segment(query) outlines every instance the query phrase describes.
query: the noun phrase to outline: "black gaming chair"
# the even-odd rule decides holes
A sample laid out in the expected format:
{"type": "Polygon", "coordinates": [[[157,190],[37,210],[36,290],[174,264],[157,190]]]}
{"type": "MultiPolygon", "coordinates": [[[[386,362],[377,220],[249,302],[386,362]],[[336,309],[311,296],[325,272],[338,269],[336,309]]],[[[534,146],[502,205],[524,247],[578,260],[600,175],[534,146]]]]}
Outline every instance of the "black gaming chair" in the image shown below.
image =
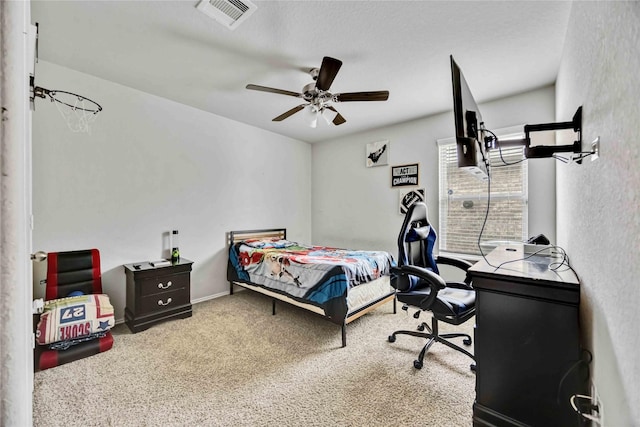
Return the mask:
{"type": "MultiPolygon", "coordinates": [[[[464,282],[446,282],[439,274],[438,263],[453,266],[465,271],[473,264],[463,260],[443,256],[435,257],[432,252],[437,236],[427,217],[427,206],[423,203],[415,203],[408,210],[398,238],[398,267],[393,270],[392,284],[396,290],[396,299],[403,303],[403,310],[407,310],[409,306],[420,308],[413,316],[417,319],[422,311],[432,311],[432,327],[423,322],[419,325],[417,331],[396,331],[388,337],[388,342],[395,342],[397,335],[402,334],[427,338],[428,340],[413,365],[417,369],[422,369],[424,356],[433,343],[440,342],[475,359],[470,352],[446,339],[464,336],[463,344],[471,346],[472,340],[468,334],[459,333],[439,334],[438,321],[459,325],[475,315],[475,293],[467,276],[464,282]]],[[[474,371],[475,365],[470,366],[474,371]]]]}

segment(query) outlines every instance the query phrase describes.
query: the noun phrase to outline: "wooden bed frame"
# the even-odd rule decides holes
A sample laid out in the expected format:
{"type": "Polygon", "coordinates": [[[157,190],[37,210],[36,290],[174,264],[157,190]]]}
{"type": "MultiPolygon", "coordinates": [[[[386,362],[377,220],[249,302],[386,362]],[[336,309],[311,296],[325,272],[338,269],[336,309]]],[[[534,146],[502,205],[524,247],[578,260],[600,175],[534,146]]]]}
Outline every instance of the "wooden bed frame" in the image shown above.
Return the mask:
{"type": "MultiPolygon", "coordinates": [[[[238,281],[230,281],[230,294],[233,295],[235,285],[264,294],[272,299],[272,314],[276,315],[276,300],[280,300],[289,304],[297,306],[317,314],[326,319],[341,326],[342,338],[342,347],[346,347],[346,325],[365,314],[388,302],[393,301],[393,313],[396,314],[396,308],[395,291],[392,291],[352,311],[348,311],[344,320],[340,323],[324,314],[323,310],[319,307],[301,302],[282,294],[268,290],[260,286],[238,281]]],[[[247,239],[273,238],[286,239],[286,229],[282,228],[230,231],[227,235],[227,249],[237,242],[247,239]]]]}

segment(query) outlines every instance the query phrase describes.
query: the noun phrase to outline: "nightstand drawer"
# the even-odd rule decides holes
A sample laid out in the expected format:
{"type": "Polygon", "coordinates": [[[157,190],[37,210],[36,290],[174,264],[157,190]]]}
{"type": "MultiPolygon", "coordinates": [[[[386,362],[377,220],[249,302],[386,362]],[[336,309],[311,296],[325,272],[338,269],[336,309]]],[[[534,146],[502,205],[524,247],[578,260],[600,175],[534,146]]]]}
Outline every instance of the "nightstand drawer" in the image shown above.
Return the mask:
{"type": "Polygon", "coordinates": [[[139,314],[143,315],[154,312],[160,312],[173,309],[180,306],[190,303],[190,298],[189,291],[184,288],[152,295],[141,297],[139,314]]]}
{"type": "Polygon", "coordinates": [[[181,274],[167,275],[145,279],[140,280],[136,285],[140,287],[140,296],[143,297],[176,290],[183,289],[189,286],[189,280],[190,278],[188,273],[183,273],[181,274]]]}

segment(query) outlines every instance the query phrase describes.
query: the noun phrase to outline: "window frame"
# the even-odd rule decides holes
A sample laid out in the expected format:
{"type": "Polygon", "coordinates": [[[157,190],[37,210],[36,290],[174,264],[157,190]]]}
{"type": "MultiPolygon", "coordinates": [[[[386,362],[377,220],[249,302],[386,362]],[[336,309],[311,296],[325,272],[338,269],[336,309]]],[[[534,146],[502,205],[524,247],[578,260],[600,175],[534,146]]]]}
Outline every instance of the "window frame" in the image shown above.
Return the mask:
{"type": "MultiPolygon", "coordinates": [[[[455,145],[456,137],[437,139],[438,155],[438,208],[439,220],[438,229],[440,233],[438,240],[438,250],[440,254],[455,256],[470,260],[477,260],[481,258],[481,254],[458,252],[446,249],[447,237],[446,225],[448,209],[442,205],[451,201],[453,196],[457,200],[470,199],[470,194],[455,196],[448,195],[448,189],[444,188],[446,183],[443,179],[443,153],[441,148],[455,145]]],[[[490,206],[493,201],[516,199],[522,201],[522,222],[521,226],[522,233],[518,241],[523,241],[527,238],[529,226],[528,210],[529,196],[528,182],[529,174],[528,160],[524,158],[524,151],[516,160],[524,159],[522,163],[523,171],[521,177],[521,194],[498,194],[493,192],[495,188],[492,182],[490,198],[490,206]]],[[[502,141],[512,139],[524,139],[524,125],[496,129],[492,132],[502,141]]],[[[486,202],[487,196],[487,188],[485,183],[484,190],[473,194],[474,200],[481,200],[486,202]]],[[[494,169],[501,164],[496,150],[494,150],[492,165],[494,169]]],[[[506,147],[502,150],[513,151],[513,147],[506,147]]],[[[488,239],[483,236],[483,242],[497,239],[488,239]]],[[[474,242],[477,242],[478,235],[474,235],[474,242]]],[[[485,209],[482,210],[483,221],[485,209]]],[[[518,151],[524,147],[516,147],[518,151]]],[[[491,219],[491,212],[488,217],[491,219]]]]}

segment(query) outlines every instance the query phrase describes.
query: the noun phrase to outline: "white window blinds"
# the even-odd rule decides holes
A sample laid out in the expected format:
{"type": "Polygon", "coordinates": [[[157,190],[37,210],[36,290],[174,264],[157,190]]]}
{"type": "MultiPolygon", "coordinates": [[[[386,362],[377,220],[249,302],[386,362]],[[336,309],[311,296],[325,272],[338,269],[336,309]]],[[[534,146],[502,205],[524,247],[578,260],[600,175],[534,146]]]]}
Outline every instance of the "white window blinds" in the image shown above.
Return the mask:
{"type": "MultiPolygon", "coordinates": [[[[479,255],[478,240],[487,212],[487,183],[479,180],[457,166],[457,152],[454,138],[439,141],[439,234],[438,238],[440,252],[479,255]]],[[[527,181],[527,162],[523,160],[523,147],[511,147],[501,149],[502,158],[498,150],[492,150],[489,155],[491,166],[491,183],[490,208],[482,236],[482,241],[502,240],[519,241],[525,240],[527,235],[527,201],[528,196],[527,181]],[[512,164],[507,167],[504,163],[512,164]]],[[[501,135],[496,131],[500,140],[511,138],[518,135],[501,135]]]]}

